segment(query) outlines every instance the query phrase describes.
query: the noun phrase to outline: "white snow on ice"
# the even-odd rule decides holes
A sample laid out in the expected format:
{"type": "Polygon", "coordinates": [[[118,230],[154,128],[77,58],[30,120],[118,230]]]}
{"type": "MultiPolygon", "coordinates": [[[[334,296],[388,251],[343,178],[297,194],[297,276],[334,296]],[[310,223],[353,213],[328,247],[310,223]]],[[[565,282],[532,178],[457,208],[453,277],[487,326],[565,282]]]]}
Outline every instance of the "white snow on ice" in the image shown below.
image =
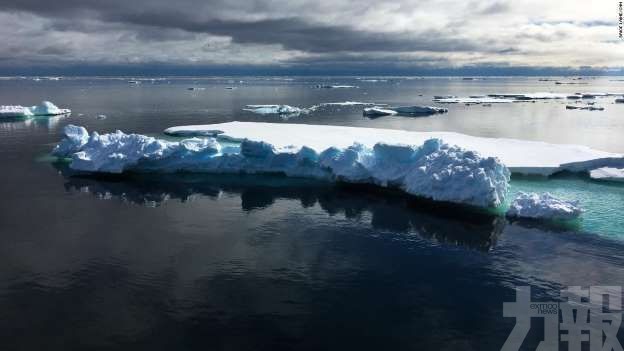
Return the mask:
{"type": "Polygon", "coordinates": [[[377,143],[416,145],[422,145],[425,140],[435,138],[443,140],[447,143],[475,151],[485,157],[498,157],[513,173],[547,175],[563,170],[569,170],[575,172],[584,172],[605,166],[624,168],[624,159],[622,154],[611,153],[592,149],[586,146],[566,144],[555,144],[543,142],[501,138],[491,138],[477,137],[451,132],[421,132],[368,128],[298,124],[273,123],[231,122],[219,124],[182,126],[168,128],[165,133],[171,135],[187,136],[198,135],[207,135],[207,131],[220,131],[219,138],[240,141],[244,139],[267,142],[278,148],[300,148],[305,146],[319,152],[331,147],[346,148],[357,142],[371,148],[377,143]]]}
{"type": "Polygon", "coordinates": [[[278,147],[266,141],[243,140],[238,149],[230,146],[228,151],[214,138],[190,138],[178,142],[162,140],[138,134],[125,134],[120,131],[101,135],[95,132],[88,136],[86,129],[69,125],[65,130],[66,137],[52,152],[57,156],[71,158],[70,169],[93,172],[120,173],[124,171],[150,171],[169,172],[182,171],[224,173],[279,173],[291,176],[343,181],[353,183],[363,183],[400,189],[410,194],[438,201],[444,201],[486,207],[494,207],[502,204],[508,189],[510,171],[495,158],[485,158],[474,152],[446,144],[440,139],[429,139],[417,146],[377,143],[370,147],[357,143],[344,147],[330,146],[319,152],[309,147],[278,147]]]}
{"type": "Polygon", "coordinates": [[[26,118],[38,116],[54,116],[58,115],[67,114],[72,111],[68,109],[61,109],[52,103],[48,101],[43,101],[40,105],[30,106],[32,107],[16,106],[0,106],[0,117],[15,117],[26,118]]]}
{"type": "Polygon", "coordinates": [[[624,168],[603,167],[596,169],[590,171],[590,176],[592,179],[599,180],[613,181],[624,182],[624,168]]]}
{"type": "Polygon", "coordinates": [[[578,218],[582,214],[582,210],[578,205],[578,201],[569,201],[560,199],[555,197],[549,193],[540,194],[519,192],[518,196],[515,198],[506,214],[511,217],[556,220],[569,220],[578,218]]]}

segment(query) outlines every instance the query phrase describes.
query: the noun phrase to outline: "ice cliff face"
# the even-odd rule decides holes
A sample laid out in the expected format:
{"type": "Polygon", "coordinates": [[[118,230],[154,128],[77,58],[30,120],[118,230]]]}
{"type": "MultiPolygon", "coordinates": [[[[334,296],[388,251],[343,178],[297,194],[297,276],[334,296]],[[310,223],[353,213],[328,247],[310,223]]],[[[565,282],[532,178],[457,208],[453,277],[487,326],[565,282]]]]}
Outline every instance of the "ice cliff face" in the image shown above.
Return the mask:
{"type": "Polygon", "coordinates": [[[520,192],[518,196],[515,198],[506,214],[511,217],[542,219],[567,220],[578,218],[582,214],[582,210],[578,205],[578,201],[568,201],[559,199],[548,193],[544,193],[540,195],[536,193],[528,193],[520,192]]]}
{"type": "Polygon", "coordinates": [[[89,137],[85,128],[68,125],[65,130],[65,137],[53,152],[56,156],[71,158],[70,167],[75,170],[93,172],[120,173],[126,171],[147,171],[170,172],[181,171],[223,173],[280,173],[288,176],[314,178],[355,183],[365,183],[400,189],[410,194],[436,200],[486,207],[494,207],[503,203],[508,187],[510,172],[497,158],[482,158],[478,153],[446,144],[440,139],[428,139],[420,146],[392,145],[378,142],[371,148],[356,143],[347,148],[329,147],[320,153],[308,147],[276,148],[271,144],[260,141],[243,140],[238,147],[223,148],[215,138],[193,138],[175,142],[162,140],[138,134],[125,134],[120,131],[101,135],[94,132],[89,137]]]}

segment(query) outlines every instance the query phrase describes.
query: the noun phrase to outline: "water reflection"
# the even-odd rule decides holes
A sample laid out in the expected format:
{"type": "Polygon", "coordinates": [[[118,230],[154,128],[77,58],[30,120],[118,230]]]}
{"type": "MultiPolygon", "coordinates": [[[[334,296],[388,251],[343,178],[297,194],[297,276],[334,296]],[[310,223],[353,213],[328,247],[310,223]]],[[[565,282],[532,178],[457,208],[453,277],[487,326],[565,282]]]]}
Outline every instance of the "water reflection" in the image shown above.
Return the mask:
{"type": "Polygon", "coordinates": [[[53,130],[57,128],[63,119],[71,116],[71,112],[67,114],[58,115],[54,116],[36,117],[31,118],[15,117],[2,118],[0,125],[0,132],[13,132],[18,130],[22,130],[32,128],[43,128],[47,130],[53,130]]]}
{"type": "Polygon", "coordinates": [[[303,209],[317,206],[331,216],[340,215],[353,220],[369,220],[374,230],[417,235],[435,242],[466,247],[486,251],[494,246],[506,223],[504,218],[472,209],[416,199],[399,193],[365,187],[272,176],[248,175],[207,175],[203,174],[133,175],[97,177],[71,174],[64,165],[56,165],[65,179],[66,191],[87,193],[105,200],[117,200],[152,207],[159,206],[170,200],[186,202],[198,196],[217,200],[223,195],[240,197],[242,211],[254,211],[270,208],[279,200],[297,200],[303,209]]]}

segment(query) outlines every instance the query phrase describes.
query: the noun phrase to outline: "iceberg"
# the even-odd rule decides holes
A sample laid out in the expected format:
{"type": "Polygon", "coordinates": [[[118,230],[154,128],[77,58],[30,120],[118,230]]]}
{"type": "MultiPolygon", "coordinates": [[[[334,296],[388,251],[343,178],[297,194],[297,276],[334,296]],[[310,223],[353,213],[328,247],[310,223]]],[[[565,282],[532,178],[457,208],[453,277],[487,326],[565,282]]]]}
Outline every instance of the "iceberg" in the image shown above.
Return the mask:
{"type": "Polygon", "coordinates": [[[624,182],[624,168],[602,167],[603,168],[598,168],[590,171],[590,177],[595,180],[614,181],[620,182],[624,182]]]}
{"type": "Polygon", "coordinates": [[[70,168],[77,171],[115,173],[127,171],[144,172],[175,172],[180,171],[218,173],[278,173],[288,176],[367,184],[399,189],[409,194],[434,200],[483,207],[496,207],[503,203],[509,186],[510,172],[500,161],[492,157],[481,157],[478,153],[447,144],[439,139],[427,139],[420,146],[380,143],[376,143],[371,148],[357,142],[345,148],[331,146],[319,152],[304,145],[300,147],[279,147],[266,141],[245,139],[241,141],[239,147],[223,147],[216,138],[192,138],[179,141],[168,141],[137,134],[126,134],[120,131],[101,135],[95,132],[87,138],[86,128],[68,125],[65,129],[65,138],[52,150],[55,156],[71,159],[70,168]]]}
{"type": "Polygon", "coordinates": [[[561,220],[570,220],[578,218],[582,214],[582,210],[578,205],[578,201],[568,201],[559,199],[548,193],[544,193],[540,195],[536,193],[529,193],[519,192],[518,196],[515,198],[506,214],[510,217],[538,219],[561,220]]]}
{"type": "Polygon", "coordinates": [[[32,107],[16,106],[0,106],[0,117],[27,118],[38,116],[55,116],[59,115],[68,114],[72,111],[68,109],[61,109],[52,103],[48,101],[43,101],[40,105],[30,106],[32,107]]]}
{"type": "Polygon", "coordinates": [[[278,148],[289,147],[301,148],[305,146],[319,152],[331,147],[346,148],[357,142],[371,148],[377,143],[419,145],[430,139],[441,139],[450,144],[474,151],[485,157],[496,157],[508,167],[513,173],[542,175],[547,176],[560,171],[585,172],[605,166],[624,168],[624,155],[596,150],[580,145],[560,144],[512,139],[476,137],[452,132],[419,132],[373,128],[277,123],[230,122],[218,124],[183,126],[172,127],[165,130],[166,135],[185,136],[201,135],[206,131],[219,131],[218,139],[240,141],[245,139],[268,142],[278,148]]]}

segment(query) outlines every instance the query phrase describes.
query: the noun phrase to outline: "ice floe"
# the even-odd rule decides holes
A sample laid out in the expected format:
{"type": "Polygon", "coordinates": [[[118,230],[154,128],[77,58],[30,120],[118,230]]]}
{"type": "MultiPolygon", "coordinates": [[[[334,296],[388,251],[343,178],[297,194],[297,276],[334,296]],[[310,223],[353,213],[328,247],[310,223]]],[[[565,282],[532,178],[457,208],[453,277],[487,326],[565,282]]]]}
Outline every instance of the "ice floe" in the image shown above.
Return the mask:
{"type": "Polygon", "coordinates": [[[603,111],[604,109],[604,107],[589,105],[566,105],[566,109],[575,110],[580,110],[599,111],[603,111]]]}
{"type": "Polygon", "coordinates": [[[498,103],[511,103],[516,100],[505,98],[481,97],[447,97],[445,98],[436,96],[433,100],[435,102],[440,103],[453,104],[457,103],[476,104],[482,104],[487,103],[485,104],[498,103]]]}
{"type": "Polygon", "coordinates": [[[358,88],[357,86],[349,85],[332,85],[318,84],[320,85],[316,85],[315,88],[324,89],[345,89],[358,88]]]}
{"type": "Polygon", "coordinates": [[[40,116],[54,116],[59,115],[68,114],[72,111],[68,109],[61,109],[52,103],[48,101],[43,101],[40,105],[30,106],[32,107],[16,106],[0,106],[0,117],[26,118],[40,116]]]}
{"type": "Polygon", "coordinates": [[[424,115],[444,113],[448,112],[448,109],[439,107],[429,106],[401,106],[397,107],[390,107],[389,109],[397,112],[397,114],[406,115],[424,115]]]}
{"type": "Polygon", "coordinates": [[[590,171],[590,177],[593,179],[598,180],[613,181],[624,182],[624,168],[603,167],[596,169],[590,171]]]}
{"type": "Polygon", "coordinates": [[[372,107],[368,108],[364,108],[363,113],[364,116],[373,117],[379,117],[383,116],[396,115],[397,113],[396,111],[389,109],[381,107],[372,107]]]}
{"type": "Polygon", "coordinates": [[[270,114],[287,115],[297,115],[303,113],[308,113],[309,111],[308,109],[296,107],[288,105],[247,105],[243,110],[259,114],[266,115],[270,114]]]}
{"type": "Polygon", "coordinates": [[[248,105],[242,110],[264,115],[268,115],[275,114],[284,117],[293,117],[313,112],[325,107],[340,106],[350,107],[357,106],[382,106],[386,104],[379,104],[367,102],[351,101],[346,101],[342,102],[332,102],[322,103],[305,108],[287,105],[268,104],[266,105],[248,105]]]}
{"type": "Polygon", "coordinates": [[[290,176],[369,184],[400,189],[410,194],[435,200],[485,207],[496,207],[503,203],[507,192],[510,172],[498,159],[490,157],[481,157],[478,153],[447,144],[439,139],[427,139],[420,146],[378,143],[370,147],[357,143],[344,148],[331,146],[319,152],[304,145],[300,147],[277,147],[266,141],[241,140],[239,148],[224,149],[216,138],[192,138],[179,141],[168,141],[137,134],[125,134],[120,131],[101,135],[95,132],[87,138],[87,132],[83,127],[67,126],[65,130],[65,139],[52,151],[55,156],[71,159],[70,168],[81,171],[115,173],[130,171],[237,173],[279,173],[290,176]]]}
{"type": "Polygon", "coordinates": [[[519,192],[518,196],[514,199],[509,209],[506,214],[510,217],[555,220],[570,220],[578,218],[582,214],[582,210],[578,205],[578,201],[569,201],[560,199],[555,197],[549,193],[540,194],[519,192]]]}
{"type": "Polygon", "coordinates": [[[450,144],[476,151],[484,157],[498,157],[512,172],[523,174],[549,175],[559,171],[568,170],[574,172],[587,172],[594,169],[606,166],[624,168],[624,155],[596,150],[581,145],[555,144],[543,142],[500,138],[491,138],[477,137],[451,132],[419,132],[371,128],[279,123],[228,122],[220,124],[181,126],[166,129],[165,134],[183,136],[205,135],[206,131],[218,131],[221,139],[240,141],[245,139],[268,142],[278,148],[288,147],[300,148],[305,146],[319,152],[331,147],[346,148],[357,142],[371,148],[377,143],[420,145],[426,140],[434,138],[441,139],[450,144]]]}

